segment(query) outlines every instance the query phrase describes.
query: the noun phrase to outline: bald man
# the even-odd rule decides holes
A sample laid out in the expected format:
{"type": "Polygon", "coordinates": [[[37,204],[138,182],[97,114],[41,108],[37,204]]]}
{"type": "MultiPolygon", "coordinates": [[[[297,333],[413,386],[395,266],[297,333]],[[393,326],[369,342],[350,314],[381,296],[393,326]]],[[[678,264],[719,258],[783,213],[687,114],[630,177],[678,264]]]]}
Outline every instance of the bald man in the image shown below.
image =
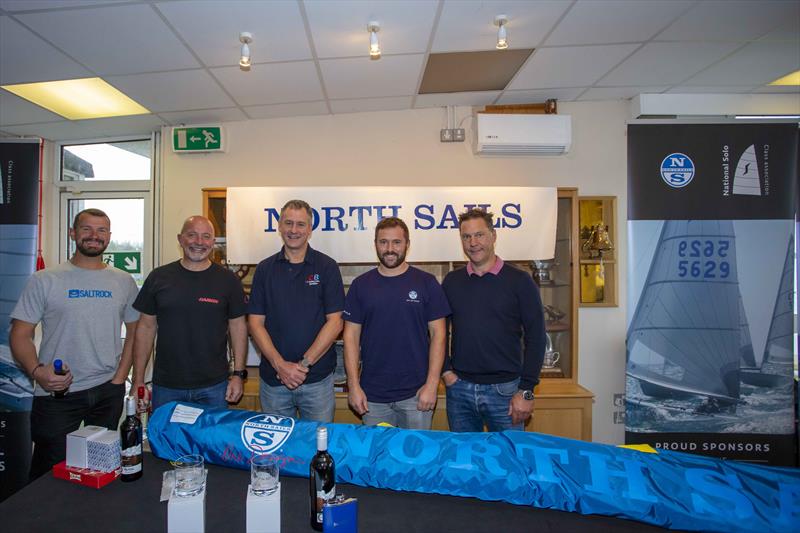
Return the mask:
{"type": "Polygon", "coordinates": [[[144,384],[144,374],[157,332],[153,380],[152,405],[154,409],[170,401],[182,401],[227,408],[228,402],[235,403],[241,398],[246,371],[247,333],[244,292],[240,281],[234,273],[210,260],[215,238],[213,225],[204,216],[192,216],[185,221],[177,240],[184,253],[181,259],[153,270],[147,278],[133,306],[140,312],[140,325],[135,333],[133,390],[144,384]],[[227,345],[229,332],[234,360],[233,371],[230,375],[227,345]]]}

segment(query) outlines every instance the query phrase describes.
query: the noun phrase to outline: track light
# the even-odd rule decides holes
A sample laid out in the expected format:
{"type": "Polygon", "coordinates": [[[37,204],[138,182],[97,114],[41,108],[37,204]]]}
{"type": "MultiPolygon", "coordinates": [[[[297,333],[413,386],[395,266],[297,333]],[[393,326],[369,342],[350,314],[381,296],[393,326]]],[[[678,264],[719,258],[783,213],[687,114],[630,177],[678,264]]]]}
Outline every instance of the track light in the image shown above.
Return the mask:
{"type": "Polygon", "coordinates": [[[370,35],[370,42],[369,51],[370,59],[376,60],[381,58],[381,51],[377,33],[380,31],[380,27],[379,23],[375,21],[371,21],[368,25],[367,29],[370,35]]]}
{"type": "Polygon", "coordinates": [[[500,50],[507,49],[508,47],[506,24],[508,23],[508,19],[506,15],[497,15],[494,20],[494,24],[498,26],[498,30],[496,48],[500,50]]]}
{"type": "Polygon", "coordinates": [[[240,42],[242,43],[241,52],[241,56],[239,62],[240,69],[244,71],[249,71],[251,66],[251,61],[249,44],[252,42],[252,34],[248,32],[241,32],[239,38],[240,42]]]}

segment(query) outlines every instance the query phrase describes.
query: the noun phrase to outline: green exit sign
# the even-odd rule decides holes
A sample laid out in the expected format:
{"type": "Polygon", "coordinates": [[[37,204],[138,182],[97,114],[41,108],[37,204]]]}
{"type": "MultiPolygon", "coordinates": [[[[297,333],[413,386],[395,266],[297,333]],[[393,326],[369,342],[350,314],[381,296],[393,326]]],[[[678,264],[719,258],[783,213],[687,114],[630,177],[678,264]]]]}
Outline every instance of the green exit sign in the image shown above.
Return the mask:
{"type": "Polygon", "coordinates": [[[132,274],[141,273],[141,252],[137,251],[126,251],[124,252],[114,252],[104,253],[102,258],[103,262],[110,266],[117,268],[132,274]]]}
{"type": "Polygon", "coordinates": [[[212,126],[176,127],[172,129],[173,148],[173,152],[183,153],[200,152],[220,152],[224,151],[224,143],[222,127],[218,125],[212,126]]]}

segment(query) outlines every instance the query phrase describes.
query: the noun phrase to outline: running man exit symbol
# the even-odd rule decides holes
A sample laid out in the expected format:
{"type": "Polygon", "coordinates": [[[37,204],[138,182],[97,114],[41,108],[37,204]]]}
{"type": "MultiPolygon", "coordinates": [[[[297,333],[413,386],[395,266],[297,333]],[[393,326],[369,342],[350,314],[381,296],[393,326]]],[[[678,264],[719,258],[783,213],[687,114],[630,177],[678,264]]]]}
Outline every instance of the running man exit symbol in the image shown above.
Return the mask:
{"type": "Polygon", "coordinates": [[[179,127],[173,128],[173,152],[211,152],[224,151],[224,140],[222,126],[199,126],[197,127],[179,127]]]}

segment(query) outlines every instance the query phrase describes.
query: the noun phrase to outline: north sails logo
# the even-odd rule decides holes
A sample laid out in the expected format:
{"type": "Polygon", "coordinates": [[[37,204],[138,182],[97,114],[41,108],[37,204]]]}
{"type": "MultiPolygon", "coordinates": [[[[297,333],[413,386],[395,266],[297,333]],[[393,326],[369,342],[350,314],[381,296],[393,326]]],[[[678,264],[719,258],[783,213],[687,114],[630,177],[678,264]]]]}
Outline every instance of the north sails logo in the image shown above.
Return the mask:
{"type": "Polygon", "coordinates": [[[691,158],[684,154],[680,153],[672,153],[663,159],[660,168],[660,173],[664,182],[671,187],[676,188],[683,188],[691,182],[695,174],[695,167],[691,158]]]}
{"type": "Polygon", "coordinates": [[[420,303],[418,299],[418,294],[416,291],[412,290],[408,292],[408,298],[405,302],[416,303],[420,303]]]}
{"type": "Polygon", "coordinates": [[[280,448],[292,434],[295,423],[294,419],[277,415],[264,414],[260,414],[249,418],[242,424],[241,431],[241,437],[242,441],[249,451],[260,454],[270,453],[280,448]]]}

